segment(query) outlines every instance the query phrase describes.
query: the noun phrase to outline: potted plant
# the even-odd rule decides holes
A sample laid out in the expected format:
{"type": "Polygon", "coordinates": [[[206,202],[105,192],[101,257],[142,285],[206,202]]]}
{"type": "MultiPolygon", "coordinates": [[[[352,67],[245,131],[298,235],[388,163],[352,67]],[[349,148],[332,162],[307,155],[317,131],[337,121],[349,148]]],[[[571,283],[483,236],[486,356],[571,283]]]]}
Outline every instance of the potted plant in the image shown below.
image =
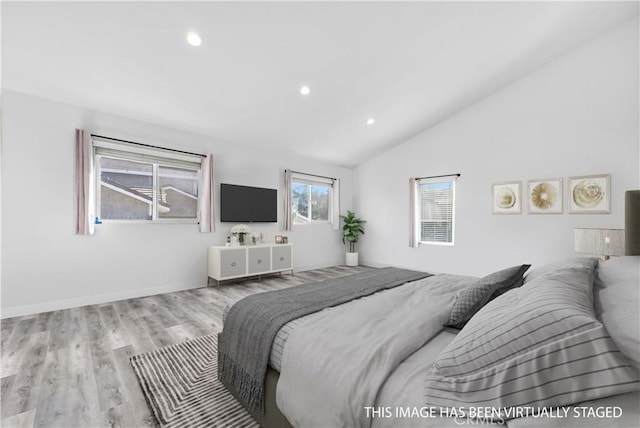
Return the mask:
{"type": "Polygon", "coordinates": [[[349,210],[348,210],[346,216],[340,216],[343,221],[343,225],[342,229],[343,233],[342,238],[344,244],[349,243],[349,250],[346,254],[346,266],[358,266],[358,254],[355,250],[355,245],[358,241],[360,234],[364,234],[364,229],[363,225],[366,221],[356,217],[355,213],[349,210]]]}

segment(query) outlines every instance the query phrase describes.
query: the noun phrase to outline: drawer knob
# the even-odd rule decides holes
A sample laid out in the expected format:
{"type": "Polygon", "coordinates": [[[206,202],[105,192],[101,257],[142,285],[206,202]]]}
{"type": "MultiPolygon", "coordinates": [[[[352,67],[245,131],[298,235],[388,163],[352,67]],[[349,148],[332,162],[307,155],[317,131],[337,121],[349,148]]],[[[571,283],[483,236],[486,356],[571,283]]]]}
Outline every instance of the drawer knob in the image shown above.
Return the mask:
{"type": "Polygon", "coordinates": [[[280,261],[284,261],[284,257],[280,257],[280,261]]]}
{"type": "Polygon", "coordinates": [[[232,262],[231,265],[233,267],[237,266],[236,265],[236,262],[232,262]]]}
{"type": "Polygon", "coordinates": [[[261,264],[262,262],[261,258],[260,260],[259,258],[257,261],[258,264],[261,264]]]}

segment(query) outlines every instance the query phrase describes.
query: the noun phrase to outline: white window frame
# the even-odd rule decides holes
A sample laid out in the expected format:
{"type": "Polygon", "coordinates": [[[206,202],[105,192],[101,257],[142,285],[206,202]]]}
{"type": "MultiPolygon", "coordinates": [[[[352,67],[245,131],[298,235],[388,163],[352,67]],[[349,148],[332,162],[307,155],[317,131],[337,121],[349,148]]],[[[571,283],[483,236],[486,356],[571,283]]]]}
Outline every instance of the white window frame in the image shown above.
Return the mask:
{"type": "Polygon", "coordinates": [[[415,205],[414,228],[416,235],[416,240],[419,245],[455,246],[455,237],[456,197],[456,187],[457,175],[449,175],[451,176],[428,177],[416,179],[415,192],[415,205]],[[436,183],[450,183],[452,188],[451,191],[451,241],[447,242],[423,240],[422,231],[422,206],[420,186],[422,184],[434,184],[436,183]]]}
{"type": "Polygon", "coordinates": [[[157,204],[159,176],[158,172],[161,167],[178,168],[191,170],[197,173],[198,191],[199,195],[202,174],[201,169],[201,156],[193,155],[152,146],[129,143],[93,136],[92,139],[94,156],[95,202],[96,219],[101,223],[114,224],[126,223],[157,224],[199,224],[200,216],[200,198],[196,198],[196,218],[162,218],[158,216],[157,204]],[[138,219],[134,220],[122,219],[101,219],[101,194],[102,190],[101,171],[101,157],[144,163],[152,165],[152,185],[151,220],[138,219]]]}
{"type": "MultiPolygon", "coordinates": [[[[329,189],[328,202],[328,213],[327,220],[317,220],[309,219],[309,221],[303,222],[295,222],[295,217],[292,221],[294,226],[303,226],[317,224],[333,224],[334,214],[334,204],[335,180],[328,178],[307,174],[294,172],[296,173],[292,173],[291,182],[292,187],[291,192],[292,192],[291,199],[293,205],[293,185],[296,183],[326,187],[329,189]]],[[[309,201],[309,213],[311,216],[311,201],[309,201]]],[[[293,212],[293,206],[292,207],[292,214],[293,212]]]]}

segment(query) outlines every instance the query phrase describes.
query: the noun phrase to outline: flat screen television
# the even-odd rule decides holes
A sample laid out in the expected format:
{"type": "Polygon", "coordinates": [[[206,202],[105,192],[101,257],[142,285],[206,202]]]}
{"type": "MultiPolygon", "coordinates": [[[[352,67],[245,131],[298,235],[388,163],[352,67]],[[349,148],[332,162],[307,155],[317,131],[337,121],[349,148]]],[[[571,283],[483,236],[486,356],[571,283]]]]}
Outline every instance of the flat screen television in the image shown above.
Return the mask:
{"type": "Polygon", "coordinates": [[[251,223],[252,222],[277,222],[277,189],[271,189],[220,183],[220,212],[221,222],[251,223]]]}

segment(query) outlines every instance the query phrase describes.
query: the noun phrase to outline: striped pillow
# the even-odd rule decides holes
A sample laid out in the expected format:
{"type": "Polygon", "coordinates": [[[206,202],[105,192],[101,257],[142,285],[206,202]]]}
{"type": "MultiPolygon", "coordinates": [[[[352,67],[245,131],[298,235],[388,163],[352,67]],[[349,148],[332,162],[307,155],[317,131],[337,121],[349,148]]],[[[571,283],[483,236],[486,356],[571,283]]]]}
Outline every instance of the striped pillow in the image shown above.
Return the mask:
{"type": "Polygon", "coordinates": [[[596,259],[586,259],[581,267],[570,267],[553,271],[499,297],[481,309],[440,355],[426,377],[426,404],[431,406],[450,407],[491,407],[501,410],[506,420],[510,417],[504,408],[560,406],[637,390],[640,384],[638,374],[616,347],[600,322],[595,318],[592,303],[592,289],[596,259]]]}

